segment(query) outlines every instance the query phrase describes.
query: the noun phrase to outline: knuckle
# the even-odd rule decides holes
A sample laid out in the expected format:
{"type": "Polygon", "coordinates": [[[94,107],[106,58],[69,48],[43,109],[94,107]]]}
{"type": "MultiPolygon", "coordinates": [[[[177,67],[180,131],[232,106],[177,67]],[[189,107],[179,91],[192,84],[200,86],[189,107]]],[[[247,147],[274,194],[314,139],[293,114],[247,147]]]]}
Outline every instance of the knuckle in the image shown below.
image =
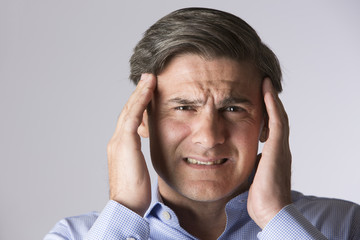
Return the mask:
{"type": "Polygon", "coordinates": [[[111,138],[107,145],[107,150],[108,154],[110,154],[114,153],[118,151],[120,147],[121,146],[120,141],[118,138],[114,137],[112,138],[111,138]]]}
{"type": "Polygon", "coordinates": [[[124,105],[121,115],[120,114],[120,118],[122,115],[126,115],[130,112],[131,108],[129,105],[131,104],[128,102],[124,105]]]}
{"type": "Polygon", "coordinates": [[[285,122],[284,122],[280,120],[278,121],[277,121],[273,123],[275,128],[279,130],[280,130],[284,129],[285,125],[285,122]]]}
{"type": "Polygon", "coordinates": [[[108,142],[107,147],[107,152],[108,154],[112,153],[115,147],[115,142],[113,138],[108,142]]]}
{"type": "Polygon", "coordinates": [[[289,124],[289,120],[287,114],[285,113],[277,122],[278,126],[282,128],[283,129],[284,129],[288,128],[289,124]]]}

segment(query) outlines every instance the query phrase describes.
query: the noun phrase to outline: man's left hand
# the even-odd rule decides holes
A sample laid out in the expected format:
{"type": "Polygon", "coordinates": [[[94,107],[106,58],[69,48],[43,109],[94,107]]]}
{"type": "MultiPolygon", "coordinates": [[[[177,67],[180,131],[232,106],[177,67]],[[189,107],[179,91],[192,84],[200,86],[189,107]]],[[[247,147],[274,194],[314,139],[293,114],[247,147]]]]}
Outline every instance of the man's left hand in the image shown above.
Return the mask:
{"type": "Polygon", "coordinates": [[[282,103],[277,94],[269,78],[265,78],[263,84],[263,92],[265,104],[269,119],[268,124],[268,137],[263,148],[262,154],[258,156],[260,158],[254,180],[249,190],[248,203],[248,211],[251,218],[255,221],[257,225],[263,229],[267,224],[282,208],[291,203],[291,154],[289,144],[289,127],[288,118],[282,103]]]}

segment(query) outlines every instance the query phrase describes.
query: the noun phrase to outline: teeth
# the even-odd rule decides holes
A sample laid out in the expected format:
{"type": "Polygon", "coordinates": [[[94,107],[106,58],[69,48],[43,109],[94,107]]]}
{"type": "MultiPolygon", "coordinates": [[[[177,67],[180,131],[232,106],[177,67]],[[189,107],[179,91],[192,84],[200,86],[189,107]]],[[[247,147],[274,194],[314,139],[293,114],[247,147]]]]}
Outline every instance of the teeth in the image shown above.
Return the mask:
{"type": "Polygon", "coordinates": [[[225,159],[221,159],[214,161],[206,161],[206,162],[195,160],[197,159],[187,158],[186,161],[191,164],[204,165],[216,165],[224,163],[227,159],[223,158],[225,159]]]}

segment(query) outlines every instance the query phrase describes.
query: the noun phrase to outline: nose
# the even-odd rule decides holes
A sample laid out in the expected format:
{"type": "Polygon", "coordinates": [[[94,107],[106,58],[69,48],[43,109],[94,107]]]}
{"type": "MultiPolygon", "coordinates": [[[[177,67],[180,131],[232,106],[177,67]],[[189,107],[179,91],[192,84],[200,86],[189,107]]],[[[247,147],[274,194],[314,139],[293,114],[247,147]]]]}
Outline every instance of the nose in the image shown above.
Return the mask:
{"type": "Polygon", "coordinates": [[[194,124],[192,136],[192,142],[201,146],[208,149],[215,147],[217,145],[225,143],[226,135],[224,123],[219,114],[212,112],[208,113],[204,113],[199,115],[194,124]]]}

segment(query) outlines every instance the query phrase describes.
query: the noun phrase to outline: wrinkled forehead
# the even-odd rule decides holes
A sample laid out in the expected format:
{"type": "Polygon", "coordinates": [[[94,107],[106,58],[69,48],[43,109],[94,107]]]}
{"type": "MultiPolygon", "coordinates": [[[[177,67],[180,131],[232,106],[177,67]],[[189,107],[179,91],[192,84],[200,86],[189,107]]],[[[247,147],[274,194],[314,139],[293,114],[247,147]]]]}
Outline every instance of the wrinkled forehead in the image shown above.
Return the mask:
{"type": "Polygon", "coordinates": [[[173,96],[185,97],[202,98],[211,96],[220,100],[225,97],[233,96],[238,97],[245,95],[252,95],[260,91],[261,92],[261,76],[258,70],[251,63],[245,62],[240,62],[226,58],[217,58],[210,61],[196,55],[185,55],[185,56],[174,58],[167,66],[162,73],[157,76],[157,92],[165,97],[175,97],[173,96]]]}
{"type": "Polygon", "coordinates": [[[232,97],[238,97],[250,95],[258,89],[253,86],[250,81],[243,82],[239,82],[228,80],[197,80],[195,81],[177,81],[172,84],[172,87],[170,87],[166,84],[165,86],[160,83],[157,91],[161,96],[166,97],[179,97],[189,99],[200,99],[198,100],[209,98],[220,101],[225,98],[232,97]]]}

